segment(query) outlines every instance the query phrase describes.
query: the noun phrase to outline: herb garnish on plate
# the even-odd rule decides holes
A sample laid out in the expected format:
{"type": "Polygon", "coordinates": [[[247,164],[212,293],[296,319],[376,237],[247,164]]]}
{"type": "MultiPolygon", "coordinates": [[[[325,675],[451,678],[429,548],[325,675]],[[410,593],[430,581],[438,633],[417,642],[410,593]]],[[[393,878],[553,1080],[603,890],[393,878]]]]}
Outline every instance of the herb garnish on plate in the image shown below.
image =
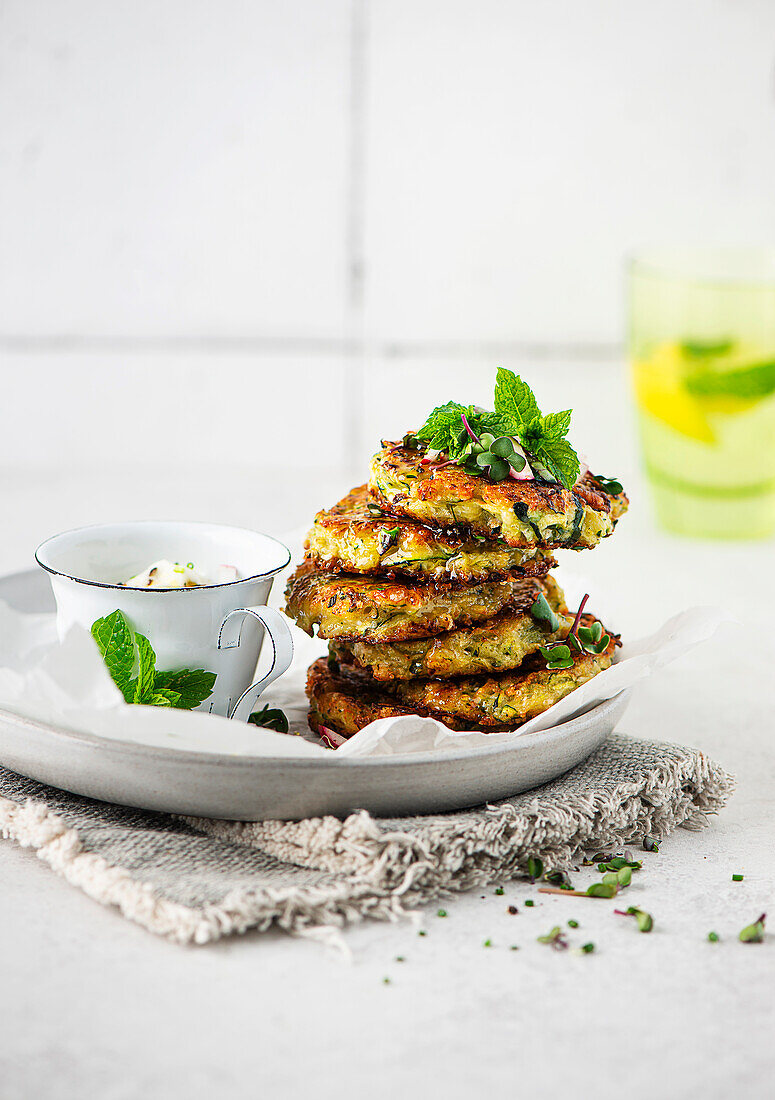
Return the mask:
{"type": "MultiPolygon", "coordinates": [[[[602,625],[598,620],[588,627],[579,625],[583,611],[589,596],[585,594],[576,613],[571,629],[565,638],[541,647],[539,651],[547,663],[546,667],[550,670],[567,669],[574,665],[574,656],[586,653],[598,655],[604,653],[610,643],[610,636],[603,631],[602,625]]],[[[530,610],[531,615],[539,621],[544,621],[555,630],[559,627],[559,621],[553,614],[547,602],[546,605],[552,618],[548,618],[539,598],[532,606],[530,610]],[[558,626],[552,627],[553,622],[558,626]]]]}
{"type": "Polygon", "coordinates": [[[415,436],[408,436],[405,441],[410,447],[415,439],[426,443],[430,449],[446,454],[451,464],[459,464],[473,476],[485,476],[497,482],[509,477],[520,479],[538,476],[570,488],[577,482],[581,468],[577,453],[566,438],[570,427],[572,409],[543,416],[529,385],[510,370],[499,367],[496,380],[493,412],[451,401],[434,409],[415,436]]]}
{"type": "MultiPolygon", "coordinates": [[[[156,670],[156,654],[149,640],[134,630],[124,613],[117,609],[111,614],[94,622],[91,633],[102,655],[111,677],[129,704],[140,704],[192,710],[212,695],[217,674],[201,669],[183,669],[171,671],[156,670]]],[[[289,729],[288,719],[282,710],[265,707],[249,716],[248,723],[286,734],[289,729]]]]}
{"type": "Polygon", "coordinates": [[[128,703],[170,707],[178,709],[192,710],[212,694],[216,678],[216,674],[200,669],[184,669],[173,671],[158,671],[155,666],[156,655],[150,642],[145,636],[134,631],[126,617],[119,609],[109,615],[94,622],[91,631],[112,678],[128,703]]]}

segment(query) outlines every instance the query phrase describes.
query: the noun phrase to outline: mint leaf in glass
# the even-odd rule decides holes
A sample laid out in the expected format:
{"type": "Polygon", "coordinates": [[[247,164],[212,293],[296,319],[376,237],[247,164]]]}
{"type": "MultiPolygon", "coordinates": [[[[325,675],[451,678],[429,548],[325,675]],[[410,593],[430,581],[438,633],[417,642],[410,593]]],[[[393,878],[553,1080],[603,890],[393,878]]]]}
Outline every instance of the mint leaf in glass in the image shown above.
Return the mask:
{"type": "Polygon", "coordinates": [[[775,393],[775,361],[769,361],[727,371],[710,371],[694,374],[686,379],[686,388],[694,397],[723,397],[727,396],[753,400],[761,399],[775,393]]]}

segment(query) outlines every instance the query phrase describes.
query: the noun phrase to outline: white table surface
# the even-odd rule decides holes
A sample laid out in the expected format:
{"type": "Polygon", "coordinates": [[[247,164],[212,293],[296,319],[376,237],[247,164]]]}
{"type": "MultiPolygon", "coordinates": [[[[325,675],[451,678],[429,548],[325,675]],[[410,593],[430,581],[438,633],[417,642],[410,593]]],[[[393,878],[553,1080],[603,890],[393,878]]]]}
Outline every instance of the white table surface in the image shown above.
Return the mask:
{"type": "MultiPolygon", "coordinates": [[[[744,626],[724,628],[714,640],[639,688],[621,727],[627,733],[681,741],[701,747],[736,774],[740,788],[727,809],[703,833],[678,832],[655,857],[647,855],[626,900],[652,911],[657,927],[643,936],[607,902],[539,895],[527,884],[504,883],[504,896],[474,894],[448,900],[446,920],[427,912],[424,939],[411,924],[364,924],[346,933],[350,962],[322,946],[275,933],[231,939],[207,948],[182,948],[157,939],[61,881],[31,853],[0,843],[0,1095],[4,1100],[252,1097],[387,1098],[483,1096],[772,1097],[775,1066],[774,725],[772,544],[721,546],[676,540],[653,532],[645,500],[635,479],[631,513],[602,548],[573,562],[628,618],[617,626],[633,636],[692,602],[733,605],[744,626]],[[573,942],[595,941],[593,955],[552,952],[535,938],[572,916],[581,924],[573,942]],[[740,945],[736,933],[769,907],[774,929],[763,945],[740,945]],[[705,939],[712,928],[723,938],[714,946],[705,939]]],[[[280,531],[305,521],[344,484],[253,484],[249,501],[244,486],[225,479],[186,495],[178,480],[134,487],[126,477],[123,515],[201,514],[196,501],[212,500],[209,517],[280,531]]],[[[3,492],[7,522],[0,545],[0,572],[25,567],[36,542],[51,531],[108,516],[98,507],[116,484],[107,476],[47,474],[17,479],[3,492]]]]}

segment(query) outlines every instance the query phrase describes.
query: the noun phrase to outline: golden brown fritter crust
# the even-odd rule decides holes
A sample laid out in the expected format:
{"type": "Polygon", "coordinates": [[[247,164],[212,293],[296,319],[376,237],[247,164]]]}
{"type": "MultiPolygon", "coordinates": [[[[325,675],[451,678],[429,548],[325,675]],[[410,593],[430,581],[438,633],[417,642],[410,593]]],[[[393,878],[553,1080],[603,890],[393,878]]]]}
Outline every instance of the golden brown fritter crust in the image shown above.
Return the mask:
{"type": "Polygon", "coordinates": [[[412,707],[403,706],[396,700],[378,689],[373,680],[364,673],[344,667],[332,669],[324,657],[311,665],[308,671],[306,691],[310,701],[309,724],[313,732],[320,733],[327,727],[348,738],[377,719],[413,714],[435,718],[452,729],[463,730],[474,727],[412,707]]]}
{"type": "MultiPolygon", "coordinates": [[[[620,644],[618,636],[611,636],[611,642],[604,654],[579,656],[569,670],[548,670],[542,658],[530,658],[517,670],[494,677],[484,676],[455,679],[396,682],[389,687],[376,681],[362,669],[322,658],[309,667],[306,691],[310,701],[309,725],[316,732],[327,726],[347,738],[377,719],[413,714],[433,718],[456,731],[477,730],[487,733],[513,730],[544,711],[610,665],[616,646],[620,644]]],[[[586,626],[596,621],[593,616],[583,616],[586,626]]]]}
{"type": "Polygon", "coordinates": [[[387,577],[334,573],[316,568],[311,562],[305,560],[289,579],[286,589],[286,614],[311,636],[316,628],[320,638],[371,643],[399,642],[412,638],[424,638],[492,618],[507,608],[524,604],[525,599],[534,600],[535,583],[525,578],[454,585],[429,582],[415,584],[387,577]]]}
{"type": "Polygon", "coordinates": [[[382,681],[459,677],[501,672],[519,667],[526,658],[543,646],[566,636],[573,623],[573,616],[568,614],[562,591],[552,578],[524,583],[521,601],[485,622],[458,628],[436,636],[389,643],[370,643],[362,640],[332,643],[331,652],[340,662],[353,663],[370,671],[375,680],[382,681]],[[551,632],[530,614],[530,608],[542,592],[559,619],[558,631],[551,632]]]}
{"type": "Polygon", "coordinates": [[[624,493],[613,496],[602,491],[589,472],[573,490],[538,480],[516,480],[509,478],[495,484],[487,478],[472,476],[456,464],[430,463],[424,462],[424,447],[409,449],[401,443],[383,442],[383,448],[372,460],[369,488],[372,500],[386,510],[426,524],[469,529],[474,533],[491,539],[499,538],[512,547],[542,547],[550,550],[562,547],[577,549],[591,548],[612,532],[618,517],[627,510],[628,500],[624,493]]]}
{"type": "MultiPolygon", "coordinates": [[[[605,652],[600,655],[584,654],[576,657],[572,668],[565,670],[548,670],[543,657],[537,655],[527,659],[519,669],[496,676],[465,677],[453,680],[435,680],[393,681],[388,688],[401,705],[421,708],[457,722],[472,723],[479,727],[518,726],[545,710],[606,668],[610,666],[619,638],[613,635],[605,652]]],[[[594,616],[582,616],[583,625],[591,626],[596,620],[594,616]]]]}
{"type": "Polygon", "coordinates": [[[474,536],[468,531],[446,531],[399,516],[387,514],[370,500],[366,485],[355,489],[332,508],[319,512],[305,542],[308,559],[320,568],[360,574],[375,574],[419,580],[458,583],[524,576],[543,576],[556,564],[548,551],[534,545],[514,548],[501,541],[474,536]]]}

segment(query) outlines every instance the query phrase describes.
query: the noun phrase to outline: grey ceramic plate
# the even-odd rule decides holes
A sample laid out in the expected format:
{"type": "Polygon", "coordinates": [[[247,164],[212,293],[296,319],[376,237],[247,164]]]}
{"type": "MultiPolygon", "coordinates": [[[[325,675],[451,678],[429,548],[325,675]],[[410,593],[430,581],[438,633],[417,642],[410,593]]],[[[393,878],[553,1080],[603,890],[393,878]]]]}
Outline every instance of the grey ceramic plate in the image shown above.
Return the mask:
{"type": "MultiPolygon", "coordinates": [[[[341,816],[360,808],[385,817],[465,808],[521,792],[553,779],[581,762],[613,731],[628,702],[630,692],[625,692],[552,730],[525,736],[514,743],[463,751],[361,759],[317,760],[218,755],[145,746],[69,731],[0,711],[0,764],[33,779],[88,797],[151,810],[238,820],[296,819],[327,814],[341,816]]],[[[0,578],[0,597],[21,611],[51,611],[54,605],[46,575],[32,571],[0,578]]]]}

